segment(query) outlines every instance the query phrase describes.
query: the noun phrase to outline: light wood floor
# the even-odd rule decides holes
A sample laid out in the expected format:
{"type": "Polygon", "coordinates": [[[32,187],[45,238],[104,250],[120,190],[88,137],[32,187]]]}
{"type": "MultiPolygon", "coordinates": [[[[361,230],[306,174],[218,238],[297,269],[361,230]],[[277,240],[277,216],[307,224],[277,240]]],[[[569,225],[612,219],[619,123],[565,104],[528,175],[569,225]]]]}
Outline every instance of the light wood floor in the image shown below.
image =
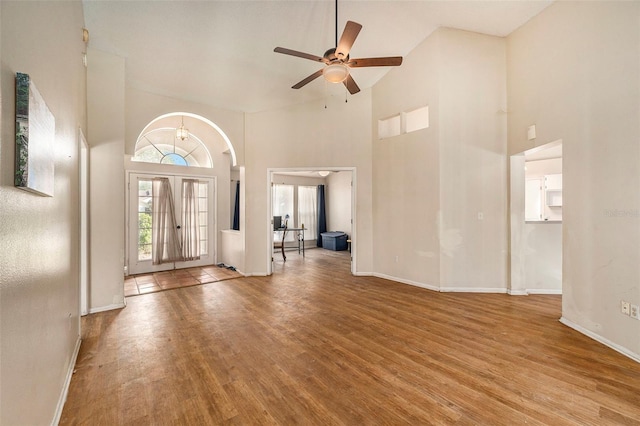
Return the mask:
{"type": "Polygon", "coordinates": [[[640,365],[559,323],[560,297],[438,293],[377,278],[349,276],[348,253],[309,249],[306,257],[289,255],[286,263],[276,262],[274,276],[235,279],[128,298],[126,309],[95,314],[83,319],[83,342],[60,424],[114,425],[118,424],[243,425],[341,425],[388,424],[541,425],[640,425],[640,365]]]}

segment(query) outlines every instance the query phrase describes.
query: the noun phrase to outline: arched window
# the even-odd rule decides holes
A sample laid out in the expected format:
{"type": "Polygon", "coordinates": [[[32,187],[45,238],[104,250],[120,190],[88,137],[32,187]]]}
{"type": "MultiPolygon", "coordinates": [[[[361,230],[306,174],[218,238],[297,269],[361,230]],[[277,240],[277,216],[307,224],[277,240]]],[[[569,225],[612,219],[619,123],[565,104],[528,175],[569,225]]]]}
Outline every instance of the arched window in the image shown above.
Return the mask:
{"type": "MultiPolygon", "coordinates": [[[[180,122],[180,127],[156,127],[141,134],[136,143],[135,153],[132,159],[134,161],[195,167],[213,168],[213,164],[209,150],[198,136],[190,132],[184,124],[184,117],[180,122]]],[[[159,124],[166,125],[168,120],[164,120],[164,122],[159,124]]]]}

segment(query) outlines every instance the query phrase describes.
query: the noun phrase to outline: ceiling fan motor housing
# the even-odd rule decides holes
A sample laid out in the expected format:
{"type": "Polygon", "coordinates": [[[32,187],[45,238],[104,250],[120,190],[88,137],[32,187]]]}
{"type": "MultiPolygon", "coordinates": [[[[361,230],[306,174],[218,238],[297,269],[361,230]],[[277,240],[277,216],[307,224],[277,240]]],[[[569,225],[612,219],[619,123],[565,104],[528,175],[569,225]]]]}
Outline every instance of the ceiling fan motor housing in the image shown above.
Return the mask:
{"type": "Polygon", "coordinates": [[[332,62],[340,60],[344,62],[348,61],[349,57],[349,55],[343,58],[339,58],[336,54],[336,48],[330,48],[324,53],[323,57],[329,61],[330,62],[332,62]]]}

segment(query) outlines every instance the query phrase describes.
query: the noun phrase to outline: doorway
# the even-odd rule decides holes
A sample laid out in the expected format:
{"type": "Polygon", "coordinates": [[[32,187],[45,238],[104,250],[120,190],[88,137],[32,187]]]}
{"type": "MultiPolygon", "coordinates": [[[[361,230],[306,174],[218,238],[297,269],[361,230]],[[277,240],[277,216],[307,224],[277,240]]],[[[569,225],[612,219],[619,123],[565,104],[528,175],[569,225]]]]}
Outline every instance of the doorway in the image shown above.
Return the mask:
{"type": "Polygon", "coordinates": [[[511,156],[510,163],[510,212],[510,246],[510,268],[511,272],[509,294],[514,295],[541,294],[562,294],[562,199],[562,141],[558,140],[511,156]]]}
{"type": "Polygon", "coordinates": [[[324,188],[326,227],[325,231],[341,231],[345,233],[342,250],[333,254],[343,254],[348,257],[352,275],[356,269],[357,250],[355,201],[356,197],[356,168],[306,168],[304,169],[268,169],[268,176],[268,248],[268,275],[274,272],[274,262],[286,263],[280,248],[274,250],[275,245],[283,244],[297,251],[286,259],[304,260],[304,252],[297,254],[298,245],[305,244],[307,252],[311,249],[320,253],[330,254],[330,251],[320,247],[316,249],[320,221],[310,219],[308,210],[309,198],[316,199],[307,195],[310,190],[314,190],[321,184],[324,188]],[[289,228],[301,227],[304,223],[305,233],[304,242],[301,243],[294,238],[299,234],[288,233],[289,240],[282,241],[282,232],[277,230],[276,220],[282,223],[286,220],[289,228]],[[291,203],[283,202],[282,195],[290,193],[291,203]],[[308,223],[313,223],[313,230],[308,230],[308,223]]]}
{"type": "Polygon", "coordinates": [[[129,229],[127,241],[129,257],[128,268],[128,274],[141,274],[216,264],[215,241],[216,230],[215,211],[215,178],[160,174],[153,174],[130,172],[129,177],[129,229]],[[197,236],[197,245],[199,249],[199,258],[195,260],[168,262],[154,265],[152,259],[152,250],[154,246],[153,233],[153,212],[159,206],[154,206],[152,187],[154,179],[167,179],[174,201],[174,206],[178,239],[183,239],[188,230],[183,228],[185,217],[186,183],[190,181],[196,181],[195,194],[197,209],[197,222],[192,228],[197,236]]]}

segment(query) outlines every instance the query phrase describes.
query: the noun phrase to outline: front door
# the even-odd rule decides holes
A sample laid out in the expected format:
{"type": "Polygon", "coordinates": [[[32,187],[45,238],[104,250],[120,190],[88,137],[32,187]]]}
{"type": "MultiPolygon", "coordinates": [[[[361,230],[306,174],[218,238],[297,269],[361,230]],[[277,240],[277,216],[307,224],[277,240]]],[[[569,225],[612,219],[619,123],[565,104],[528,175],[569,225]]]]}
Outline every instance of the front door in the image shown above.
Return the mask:
{"type": "Polygon", "coordinates": [[[215,264],[215,227],[214,218],[215,194],[214,179],[208,178],[147,174],[129,173],[129,202],[130,210],[128,243],[129,247],[129,274],[135,274],[146,273],[215,264]],[[154,178],[168,178],[174,201],[175,215],[179,240],[184,232],[182,225],[184,192],[184,179],[196,179],[198,183],[196,196],[198,207],[197,234],[199,242],[200,258],[196,260],[171,262],[154,265],[152,259],[153,241],[153,219],[154,205],[152,193],[152,183],[154,178]]]}

